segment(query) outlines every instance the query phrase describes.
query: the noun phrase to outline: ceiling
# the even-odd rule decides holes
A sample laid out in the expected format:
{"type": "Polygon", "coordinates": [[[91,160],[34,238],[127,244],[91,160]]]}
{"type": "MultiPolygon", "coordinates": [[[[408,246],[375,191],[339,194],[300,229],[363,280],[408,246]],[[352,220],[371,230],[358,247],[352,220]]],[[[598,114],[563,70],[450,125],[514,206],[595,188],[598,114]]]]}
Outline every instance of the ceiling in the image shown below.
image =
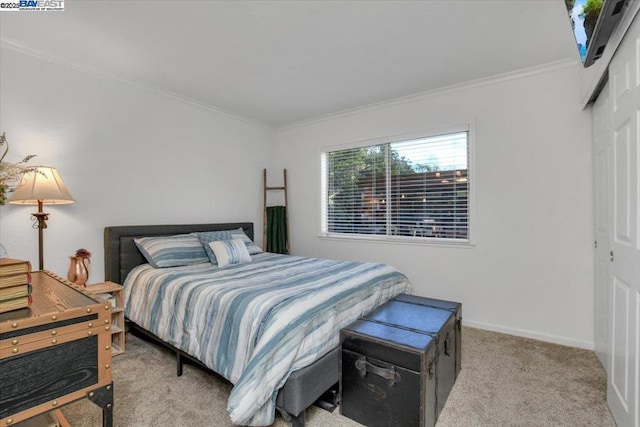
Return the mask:
{"type": "Polygon", "coordinates": [[[0,14],[0,36],[3,47],[21,50],[76,67],[166,91],[218,109],[274,126],[278,126],[379,102],[558,61],[578,58],[570,23],[563,0],[370,1],[125,1],[65,0],[65,12],[17,12],[0,14]]]}

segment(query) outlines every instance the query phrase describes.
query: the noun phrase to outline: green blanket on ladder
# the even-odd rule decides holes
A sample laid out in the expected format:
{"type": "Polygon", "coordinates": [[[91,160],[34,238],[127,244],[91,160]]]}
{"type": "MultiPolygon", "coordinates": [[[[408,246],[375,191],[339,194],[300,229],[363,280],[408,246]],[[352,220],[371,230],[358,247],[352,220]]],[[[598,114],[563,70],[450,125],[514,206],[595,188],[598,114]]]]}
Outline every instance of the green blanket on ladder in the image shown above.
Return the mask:
{"type": "Polygon", "coordinates": [[[284,254],[288,254],[287,241],[287,236],[286,211],[285,206],[270,206],[266,208],[267,218],[267,228],[266,232],[267,238],[267,242],[265,250],[272,253],[284,254]]]}

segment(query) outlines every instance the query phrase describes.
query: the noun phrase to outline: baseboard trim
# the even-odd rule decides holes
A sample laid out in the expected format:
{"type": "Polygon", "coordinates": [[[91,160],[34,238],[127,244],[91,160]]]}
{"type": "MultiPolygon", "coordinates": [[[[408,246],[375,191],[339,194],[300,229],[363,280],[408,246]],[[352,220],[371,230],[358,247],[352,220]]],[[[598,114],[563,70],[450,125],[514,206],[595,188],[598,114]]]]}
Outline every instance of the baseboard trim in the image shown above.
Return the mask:
{"type": "Polygon", "coordinates": [[[513,328],[508,328],[487,323],[467,320],[463,318],[463,325],[475,328],[481,329],[517,336],[563,345],[585,349],[593,351],[595,349],[594,342],[588,341],[577,340],[559,336],[549,334],[545,334],[532,331],[524,330],[513,328]]]}

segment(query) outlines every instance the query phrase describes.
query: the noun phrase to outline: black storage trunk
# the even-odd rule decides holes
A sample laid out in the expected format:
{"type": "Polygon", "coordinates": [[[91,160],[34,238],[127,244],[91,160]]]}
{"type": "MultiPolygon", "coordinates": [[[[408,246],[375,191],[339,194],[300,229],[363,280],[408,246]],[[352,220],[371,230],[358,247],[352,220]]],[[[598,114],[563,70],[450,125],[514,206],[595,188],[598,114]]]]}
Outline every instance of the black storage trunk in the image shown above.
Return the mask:
{"type": "Polygon", "coordinates": [[[428,298],[405,294],[401,294],[393,300],[410,303],[447,310],[453,313],[455,317],[456,325],[455,339],[454,343],[455,347],[455,376],[456,380],[461,368],[461,350],[462,346],[461,342],[462,336],[462,303],[457,302],[428,298]]]}
{"type": "Polygon", "coordinates": [[[406,295],[401,295],[345,328],[341,332],[341,367],[340,386],[342,414],[362,424],[369,426],[434,426],[437,419],[452,388],[459,371],[460,304],[406,295]]]}
{"type": "Polygon", "coordinates": [[[340,386],[342,414],[364,425],[385,427],[426,426],[434,425],[436,417],[436,405],[435,401],[436,387],[435,371],[436,357],[436,342],[431,336],[362,319],[356,321],[340,332],[342,340],[340,386]]]}

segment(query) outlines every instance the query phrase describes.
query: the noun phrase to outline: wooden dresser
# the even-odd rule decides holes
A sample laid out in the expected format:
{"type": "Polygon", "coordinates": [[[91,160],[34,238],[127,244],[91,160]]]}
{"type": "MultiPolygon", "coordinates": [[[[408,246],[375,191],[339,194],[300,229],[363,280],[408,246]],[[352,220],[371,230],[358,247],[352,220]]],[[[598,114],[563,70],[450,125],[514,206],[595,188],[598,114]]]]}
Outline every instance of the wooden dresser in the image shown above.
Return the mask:
{"type": "Polygon", "coordinates": [[[47,271],[40,271],[32,273],[33,301],[31,307],[0,314],[0,427],[11,426],[21,421],[58,408],[73,401],[86,397],[103,409],[103,426],[112,426],[113,402],[113,387],[111,371],[111,305],[93,296],[88,292],[47,271]]]}

